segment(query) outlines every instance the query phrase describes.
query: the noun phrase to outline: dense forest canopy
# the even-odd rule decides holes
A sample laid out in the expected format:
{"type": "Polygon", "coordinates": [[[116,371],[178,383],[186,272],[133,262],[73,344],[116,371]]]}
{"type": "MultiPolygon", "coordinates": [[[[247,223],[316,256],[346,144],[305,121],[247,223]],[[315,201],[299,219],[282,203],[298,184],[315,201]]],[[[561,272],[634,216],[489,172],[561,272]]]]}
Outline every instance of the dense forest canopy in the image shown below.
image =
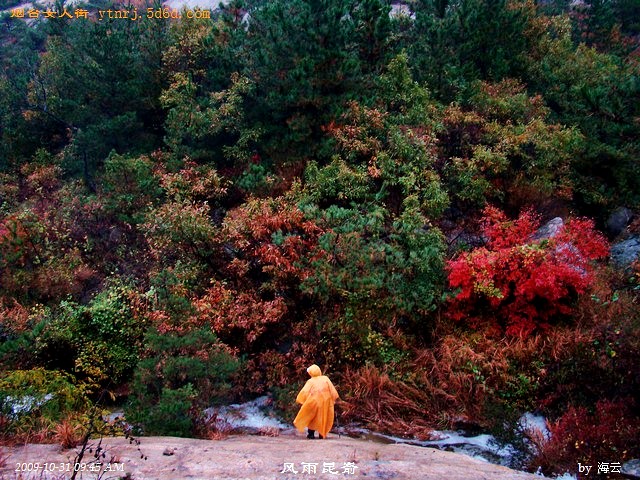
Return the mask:
{"type": "Polygon", "coordinates": [[[509,0],[413,0],[398,6],[382,0],[234,0],[212,11],[209,18],[149,19],[144,12],[161,6],[101,2],[51,5],[52,11],[88,9],[88,18],[19,18],[12,3],[3,2],[0,33],[0,416],[3,442],[24,438],[50,439],[84,424],[92,405],[125,407],[127,421],[149,434],[209,436],[212,428],[200,415],[207,406],[269,393],[288,420],[306,367],[315,362],[331,373],[345,400],[342,417],[386,432],[425,437],[431,428],[473,424],[507,437],[523,411],[541,411],[551,420],[552,437],[522,445],[529,467],[561,473],[583,463],[640,456],[639,262],[613,269],[608,262],[610,242],[640,238],[640,6],[639,0],[533,1],[509,0]],[[11,400],[26,395],[41,406],[20,415],[11,409],[11,400]],[[139,19],[103,17],[106,8],[139,13],[139,19]],[[611,228],[610,213],[625,217],[621,228],[611,228]],[[538,229],[557,216],[551,234],[538,229]]]}

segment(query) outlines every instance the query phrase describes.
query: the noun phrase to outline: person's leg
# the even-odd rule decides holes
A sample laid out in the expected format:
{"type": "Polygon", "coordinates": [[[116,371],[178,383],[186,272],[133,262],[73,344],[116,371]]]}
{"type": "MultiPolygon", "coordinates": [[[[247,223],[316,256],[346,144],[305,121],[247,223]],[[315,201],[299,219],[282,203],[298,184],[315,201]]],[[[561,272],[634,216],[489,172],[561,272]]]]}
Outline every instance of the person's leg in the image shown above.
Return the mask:
{"type": "Polygon", "coordinates": [[[309,429],[308,430],[307,438],[309,439],[313,439],[315,438],[314,433],[315,435],[315,430],[309,429]]]}

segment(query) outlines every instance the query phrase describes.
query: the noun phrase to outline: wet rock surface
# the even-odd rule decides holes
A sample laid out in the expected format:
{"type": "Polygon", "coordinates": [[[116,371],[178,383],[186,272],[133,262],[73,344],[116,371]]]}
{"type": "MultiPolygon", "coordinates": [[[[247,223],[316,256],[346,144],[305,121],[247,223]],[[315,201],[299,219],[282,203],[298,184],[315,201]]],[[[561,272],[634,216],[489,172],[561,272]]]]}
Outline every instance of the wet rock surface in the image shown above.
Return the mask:
{"type": "MultiPolygon", "coordinates": [[[[287,431],[277,437],[233,436],[217,441],[164,437],[140,437],[140,451],[125,438],[109,438],[104,440],[108,458],[113,454],[122,468],[114,478],[121,478],[129,474],[132,480],[220,479],[246,479],[250,480],[316,478],[352,478],[448,480],[520,480],[541,478],[528,473],[520,472],[455,453],[417,446],[381,443],[332,435],[326,440],[309,440],[294,431],[287,431]],[[166,456],[165,451],[172,451],[174,455],[166,456]]],[[[29,445],[17,447],[3,447],[6,463],[0,470],[0,479],[10,480],[18,478],[61,479],[60,474],[39,472],[31,477],[24,475],[20,477],[15,473],[16,465],[22,462],[56,463],[73,462],[76,450],[62,450],[59,445],[29,445]]],[[[96,474],[87,472],[81,477],[85,479],[97,478],[96,474]]]]}
{"type": "Polygon", "coordinates": [[[623,465],[621,471],[623,475],[627,478],[634,479],[640,479],[640,459],[635,459],[627,462],[623,465]]]}

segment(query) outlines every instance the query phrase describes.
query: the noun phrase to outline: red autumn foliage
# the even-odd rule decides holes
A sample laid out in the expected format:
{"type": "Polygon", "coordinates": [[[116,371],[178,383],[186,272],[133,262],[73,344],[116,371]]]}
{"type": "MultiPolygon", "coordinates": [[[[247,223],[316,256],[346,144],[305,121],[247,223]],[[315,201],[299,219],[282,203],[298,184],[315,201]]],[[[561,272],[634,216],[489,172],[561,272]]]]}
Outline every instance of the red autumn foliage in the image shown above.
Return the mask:
{"type": "Polygon", "coordinates": [[[279,297],[269,301],[260,300],[253,292],[238,292],[225,288],[221,283],[215,283],[204,296],[194,301],[194,305],[200,318],[208,320],[211,324],[214,331],[223,339],[236,340],[232,343],[236,345],[240,343],[244,349],[255,342],[266,330],[269,324],[277,323],[287,314],[287,307],[283,299],[279,297]],[[240,337],[243,341],[239,342],[240,337]]]}
{"type": "Polygon", "coordinates": [[[494,207],[487,207],[484,212],[483,233],[487,240],[486,246],[462,253],[448,263],[449,281],[450,287],[459,291],[449,302],[449,316],[455,320],[469,319],[472,324],[488,322],[508,335],[527,336],[537,329],[545,329],[560,316],[570,315],[573,311],[573,302],[577,296],[586,293],[595,278],[592,261],[607,256],[608,246],[604,237],[594,230],[593,222],[587,219],[571,219],[550,238],[535,239],[535,232],[540,223],[538,217],[531,211],[524,212],[515,221],[508,221],[504,213],[494,207]]]}
{"type": "Polygon", "coordinates": [[[8,300],[0,297],[0,329],[13,333],[21,333],[27,331],[29,327],[29,310],[14,299],[8,300]]]}
{"type": "Polygon", "coordinates": [[[311,274],[309,260],[317,249],[318,238],[324,231],[312,221],[307,220],[294,203],[282,197],[268,200],[252,200],[240,207],[229,211],[217,237],[221,255],[228,259],[221,271],[225,280],[213,280],[209,288],[193,297],[191,303],[195,310],[187,322],[200,325],[209,324],[219,339],[233,351],[246,353],[246,371],[255,372],[239,380],[235,387],[255,393],[263,393],[266,386],[275,384],[282,386],[310,358],[315,358],[318,346],[316,341],[305,342],[317,332],[317,327],[309,318],[301,298],[300,283],[311,274]]]}
{"type": "Polygon", "coordinates": [[[229,265],[229,273],[237,275],[242,282],[249,267],[248,262],[259,266],[262,272],[270,277],[271,286],[280,289],[297,285],[310,274],[302,264],[302,260],[313,261],[313,254],[318,238],[324,232],[317,224],[304,218],[303,213],[293,204],[281,198],[273,200],[256,200],[229,212],[225,220],[224,233],[226,239],[232,243],[235,248],[242,252],[242,256],[233,260],[229,265]]]}
{"type": "Polygon", "coordinates": [[[541,467],[544,474],[574,472],[578,463],[594,465],[605,462],[609,465],[611,461],[620,464],[640,454],[637,440],[640,436],[640,421],[633,411],[633,402],[629,400],[608,401],[598,401],[593,413],[582,407],[570,407],[562,417],[549,425],[550,436],[549,440],[538,439],[536,447],[539,451],[531,463],[533,468],[541,467]]]}
{"type": "Polygon", "coordinates": [[[20,170],[25,179],[25,193],[31,196],[41,197],[45,197],[59,188],[60,184],[60,178],[62,171],[60,167],[56,165],[39,165],[31,163],[25,163],[20,170]]]}

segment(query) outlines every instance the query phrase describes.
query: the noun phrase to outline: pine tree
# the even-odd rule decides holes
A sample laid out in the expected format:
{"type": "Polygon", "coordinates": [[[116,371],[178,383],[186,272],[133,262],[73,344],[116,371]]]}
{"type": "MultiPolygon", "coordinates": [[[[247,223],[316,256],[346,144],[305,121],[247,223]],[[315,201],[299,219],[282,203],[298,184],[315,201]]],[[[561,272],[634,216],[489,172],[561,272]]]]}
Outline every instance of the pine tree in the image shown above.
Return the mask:
{"type": "Polygon", "coordinates": [[[438,97],[448,100],[452,99],[458,91],[476,79],[499,80],[507,76],[517,76],[521,69],[521,57],[528,49],[525,32],[532,13],[529,5],[524,2],[510,2],[506,0],[421,0],[416,6],[416,17],[414,37],[410,51],[416,66],[418,80],[426,80],[438,97]]]}
{"type": "Polygon", "coordinates": [[[0,26],[0,91],[0,171],[19,164],[33,156],[39,147],[53,147],[43,142],[43,137],[49,135],[54,126],[50,124],[35,128],[22,113],[27,109],[27,90],[29,82],[37,69],[39,54],[45,40],[45,33],[41,28],[29,26],[20,19],[4,18],[0,26]]]}
{"type": "Polygon", "coordinates": [[[278,0],[264,4],[253,4],[249,10],[250,17],[246,48],[245,73],[256,85],[252,109],[256,121],[268,122],[269,138],[277,138],[275,148],[286,146],[289,151],[294,148],[303,149],[307,154],[310,146],[309,140],[321,136],[320,127],[328,121],[348,95],[357,78],[358,70],[358,51],[353,42],[355,35],[354,15],[355,2],[334,0],[278,0]]]}
{"type": "Polygon", "coordinates": [[[40,65],[29,86],[29,113],[36,123],[43,122],[53,123],[63,133],[67,143],[65,151],[66,166],[73,173],[81,173],[89,186],[93,186],[93,175],[111,150],[121,153],[149,150],[158,144],[161,119],[158,100],[159,78],[153,71],[158,67],[163,35],[154,21],[131,22],[118,19],[106,20],[88,25],[80,21],[71,23],[57,35],[49,36],[45,52],[42,56],[40,65]]]}

